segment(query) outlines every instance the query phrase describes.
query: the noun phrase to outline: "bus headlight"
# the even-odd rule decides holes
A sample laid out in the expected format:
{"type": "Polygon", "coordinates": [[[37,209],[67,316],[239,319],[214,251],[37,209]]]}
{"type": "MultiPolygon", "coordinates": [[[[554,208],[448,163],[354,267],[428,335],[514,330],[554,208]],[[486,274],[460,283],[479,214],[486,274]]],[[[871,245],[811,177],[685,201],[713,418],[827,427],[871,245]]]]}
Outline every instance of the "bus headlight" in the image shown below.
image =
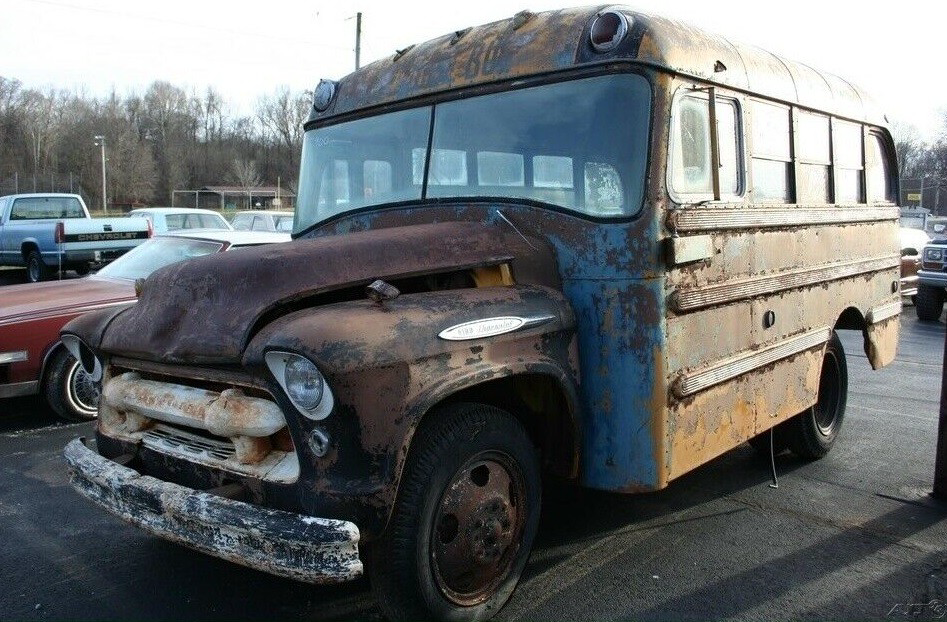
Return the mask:
{"type": "Polygon", "coordinates": [[[307,358],[298,354],[276,351],[266,352],[265,360],[272,374],[296,408],[306,417],[315,420],[322,420],[330,414],[334,404],[331,392],[326,385],[324,378],[314,363],[307,358]]]}

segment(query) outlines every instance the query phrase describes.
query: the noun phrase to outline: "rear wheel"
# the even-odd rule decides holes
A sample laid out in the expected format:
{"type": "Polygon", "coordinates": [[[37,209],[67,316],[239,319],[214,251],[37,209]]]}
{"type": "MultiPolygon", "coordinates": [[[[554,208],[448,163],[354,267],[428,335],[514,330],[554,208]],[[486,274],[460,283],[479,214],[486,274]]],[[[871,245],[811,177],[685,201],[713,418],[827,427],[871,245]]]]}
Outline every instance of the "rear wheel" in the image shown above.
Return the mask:
{"type": "Polygon", "coordinates": [[[26,261],[27,267],[27,281],[33,283],[48,280],[52,272],[45,264],[40,253],[37,249],[33,249],[28,252],[26,261]]]}
{"type": "Polygon", "coordinates": [[[76,273],[80,276],[84,276],[90,273],[91,269],[88,264],[80,264],[74,267],[76,273]]]}
{"type": "Polygon", "coordinates": [[[914,302],[918,319],[922,321],[938,321],[943,310],[945,299],[945,289],[942,287],[934,287],[920,284],[914,302]]]}
{"type": "Polygon", "coordinates": [[[434,412],[415,438],[403,474],[398,496],[387,531],[369,550],[369,577],[383,613],[391,620],[481,620],[493,616],[508,600],[526,563],[538,525],[540,504],[540,477],[537,453],[524,429],[513,416],[496,408],[473,404],[456,404],[434,412]]]}
{"type": "Polygon", "coordinates": [[[82,366],[64,347],[60,347],[52,356],[48,364],[45,379],[44,390],[47,401],[59,418],[69,422],[85,421],[96,418],[99,398],[99,388],[85,371],[82,366]]]}
{"type": "Polygon", "coordinates": [[[786,424],[786,439],[791,450],[800,457],[812,460],[821,458],[827,454],[833,445],[843,422],[846,407],[848,382],[847,365],[843,348],[837,333],[833,332],[832,336],[827,346],[822,365],[818,395],[818,400],[815,405],[790,420],[786,424]]]}

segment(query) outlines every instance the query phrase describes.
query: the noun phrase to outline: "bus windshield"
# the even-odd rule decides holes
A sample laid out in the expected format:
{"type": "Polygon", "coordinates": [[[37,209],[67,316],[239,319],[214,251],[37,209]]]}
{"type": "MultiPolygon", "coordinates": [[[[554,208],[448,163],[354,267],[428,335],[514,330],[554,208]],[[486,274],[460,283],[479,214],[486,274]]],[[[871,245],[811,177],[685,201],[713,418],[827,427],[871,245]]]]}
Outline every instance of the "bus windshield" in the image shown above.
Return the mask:
{"type": "Polygon", "coordinates": [[[647,154],[651,99],[649,82],[634,73],[591,77],[468,98],[351,121],[307,131],[304,142],[294,231],[301,231],[322,220],[359,208],[432,198],[524,199],[598,217],[624,217],[636,214],[641,206],[647,154]]]}

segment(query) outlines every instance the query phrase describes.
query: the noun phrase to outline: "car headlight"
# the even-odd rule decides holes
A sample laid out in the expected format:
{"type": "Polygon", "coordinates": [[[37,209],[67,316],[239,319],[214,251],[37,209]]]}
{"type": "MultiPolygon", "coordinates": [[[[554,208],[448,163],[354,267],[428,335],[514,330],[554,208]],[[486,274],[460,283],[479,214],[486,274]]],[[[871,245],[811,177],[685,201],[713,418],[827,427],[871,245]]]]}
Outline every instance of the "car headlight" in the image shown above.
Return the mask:
{"type": "Polygon", "coordinates": [[[943,249],[929,248],[925,250],[925,259],[936,261],[941,261],[943,257],[943,249]]]}
{"type": "Polygon", "coordinates": [[[333,398],[323,376],[315,364],[305,357],[297,354],[277,351],[266,352],[265,360],[274,378],[278,382],[294,405],[303,415],[311,419],[320,420],[328,416],[333,408],[333,398]]]}
{"type": "Polygon", "coordinates": [[[103,373],[103,367],[91,348],[75,335],[67,334],[61,335],[61,341],[66,348],[80,363],[83,369],[93,382],[98,382],[102,379],[103,373]]]}

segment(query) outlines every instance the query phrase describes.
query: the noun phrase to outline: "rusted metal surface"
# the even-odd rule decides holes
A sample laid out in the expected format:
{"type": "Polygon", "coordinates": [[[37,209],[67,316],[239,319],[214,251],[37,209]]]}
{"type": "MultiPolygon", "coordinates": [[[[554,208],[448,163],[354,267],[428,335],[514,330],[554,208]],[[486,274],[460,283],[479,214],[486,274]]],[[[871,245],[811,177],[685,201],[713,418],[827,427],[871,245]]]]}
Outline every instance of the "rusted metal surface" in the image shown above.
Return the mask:
{"type": "Polygon", "coordinates": [[[186,386],[143,379],[132,371],[112,378],[103,384],[103,398],[109,407],[123,413],[134,412],[144,417],[206,430],[218,436],[268,437],[284,427],[285,420],[279,408],[274,402],[260,398],[246,396],[237,389],[227,389],[219,393],[186,386]]]}
{"type": "Polygon", "coordinates": [[[310,583],[337,583],[355,579],[363,573],[363,567],[358,555],[359,529],[350,522],[313,517],[260,507],[158,480],[104,458],[84,444],[83,439],[75,439],[66,446],[65,453],[71,483],[79,493],[124,520],[154,534],[217,557],[272,574],[310,583]]]}
{"type": "Polygon", "coordinates": [[[568,389],[570,402],[566,405],[572,443],[566,452],[573,461],[578,459],[579,430],[575,360],[575,319],[562,293],[545,287],[515,286],[482,288],[403,295],[380,306],[367,300],[330,305],[289,314],[269,324],[253,339],[244,357],[244,366],[265,375],[264,352],[269,349],[300,353],[315,362],[331,385],[336,404],[334,414],[318,423],[301,416],[285,399],[280,399],[299,455],[304,483],[314,505],[330,505],[358,525],[367,538],[382,531],[397,492],[398,481],[415,428],[432,406],[466,388],[519,374],[547,376],[568,389]],[[442,329],[471,320],[492,316],[551,317],[549,321],[485,339],[451,341],[437,337],[442,329]],[[315,428],[325,431],[332,442],[324,457],[315,457],[306,439],[315,428]]]}
{"type": "Polygon", "coordinates": [[[343,237],[325,237],[296,241],[278,246],[244,249],[239,253],[206,256],[166,267],[149,276],[137,305],[115,319],[101,347],[112,353],[168,363],[235,364],[262,317],[296,305],[305,306],[307,298],[348,287],[363,286],[378,278],[388,280],[510,262],[517,282],[558,286],[553,255],[540,240],[529,243],[513,232],[477,223],[451,223],[392,228],[343,237]]]}
{"type": "Polygon", "coordinates": [[[884,115],[866,93],[845,80],[754,47],[743,45],[676,20],[620,9],[631,21],[628,36],[612,51],[597,54],[589,42],[588,32],[597,13],[608,5],[535,13],[517,27],[514,17],[445,36],[412,46],[401,55],[393,54],[341,79],[335,97],[324,113],[313,110],[309,121],[319,121],[410,99],[534,75],[605,63],[639,63],[742,91],[747,91],[792,103],[799,103],[856,120],[885,125],[884,115]]]}

